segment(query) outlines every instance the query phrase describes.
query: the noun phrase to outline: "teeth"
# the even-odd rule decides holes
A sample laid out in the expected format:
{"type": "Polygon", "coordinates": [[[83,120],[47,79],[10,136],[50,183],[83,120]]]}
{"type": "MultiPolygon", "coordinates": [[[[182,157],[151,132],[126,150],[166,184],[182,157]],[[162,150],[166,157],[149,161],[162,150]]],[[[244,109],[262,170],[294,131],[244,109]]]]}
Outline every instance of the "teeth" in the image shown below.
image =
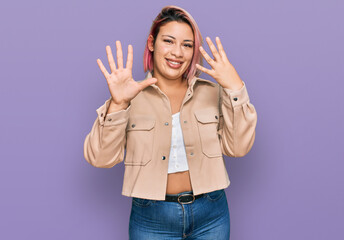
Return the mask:
{"type": "Polygon", "coordinates": [[[177,65],[181,63],[177,62],[176,62],[168,60],[168,61],[174,65],[177,65]]]}

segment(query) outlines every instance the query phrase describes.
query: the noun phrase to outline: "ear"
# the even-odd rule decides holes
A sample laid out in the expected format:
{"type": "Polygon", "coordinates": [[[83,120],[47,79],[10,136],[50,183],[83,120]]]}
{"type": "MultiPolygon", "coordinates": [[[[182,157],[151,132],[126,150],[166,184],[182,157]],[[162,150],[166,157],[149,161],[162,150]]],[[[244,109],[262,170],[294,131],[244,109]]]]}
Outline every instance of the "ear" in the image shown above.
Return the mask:
{"type": "Polygon", "coordinates": [[[154,51],[154,47],[153,42],[154,39],[152,35],[149,35],[148,39],[147,40],[148,49],[152,52],[154,51]]]}

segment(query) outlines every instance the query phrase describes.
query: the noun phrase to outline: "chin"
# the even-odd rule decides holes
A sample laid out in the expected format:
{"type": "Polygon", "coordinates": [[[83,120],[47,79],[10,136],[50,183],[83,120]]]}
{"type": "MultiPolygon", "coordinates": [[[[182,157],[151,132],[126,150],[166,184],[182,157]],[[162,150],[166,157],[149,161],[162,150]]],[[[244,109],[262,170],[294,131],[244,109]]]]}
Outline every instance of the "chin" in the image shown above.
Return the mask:
{"type": "Polygon", "coordinates": [[[168,78],[171,79],[176,79],[182,77],[183,77],[183,75],[187,69],[175,69],[169,68],[167,65],[163,74],[164,75],[168,78]]]}
{"type": "Polygon", "coordinates": [[[181,77],[183,76],[183,72],[173,70],[169,71],[165,72],[165,73],[164,75],[168,78],[172,79],[176,79],[181,77]]]}

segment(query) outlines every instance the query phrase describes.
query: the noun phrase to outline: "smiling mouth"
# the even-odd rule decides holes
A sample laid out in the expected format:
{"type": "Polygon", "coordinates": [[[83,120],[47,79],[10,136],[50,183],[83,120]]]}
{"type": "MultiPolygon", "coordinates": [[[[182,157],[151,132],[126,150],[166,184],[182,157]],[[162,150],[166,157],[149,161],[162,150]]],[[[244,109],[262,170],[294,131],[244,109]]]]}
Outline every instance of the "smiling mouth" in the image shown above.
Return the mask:
{"type": "Polygon", "coordinates": [[[169,66],[171,66],[173,68],[179,68],[183,63],[184,62],[171,60],[166,58],[166,60],[169,66]]]}

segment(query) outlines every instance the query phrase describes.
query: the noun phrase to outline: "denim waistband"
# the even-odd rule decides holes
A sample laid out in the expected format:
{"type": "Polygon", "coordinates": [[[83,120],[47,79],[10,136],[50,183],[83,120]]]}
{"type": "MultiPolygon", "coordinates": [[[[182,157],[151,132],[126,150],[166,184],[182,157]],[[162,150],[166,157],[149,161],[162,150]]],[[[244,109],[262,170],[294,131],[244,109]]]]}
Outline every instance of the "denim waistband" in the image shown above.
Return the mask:
{"type": "Polygon", "coordinates": [[[182,192],[177,194],[166,194],[166,196],[178,196],[184,194],[193,194],[193,191],[184,191],[186,192],[182,192]]]}

